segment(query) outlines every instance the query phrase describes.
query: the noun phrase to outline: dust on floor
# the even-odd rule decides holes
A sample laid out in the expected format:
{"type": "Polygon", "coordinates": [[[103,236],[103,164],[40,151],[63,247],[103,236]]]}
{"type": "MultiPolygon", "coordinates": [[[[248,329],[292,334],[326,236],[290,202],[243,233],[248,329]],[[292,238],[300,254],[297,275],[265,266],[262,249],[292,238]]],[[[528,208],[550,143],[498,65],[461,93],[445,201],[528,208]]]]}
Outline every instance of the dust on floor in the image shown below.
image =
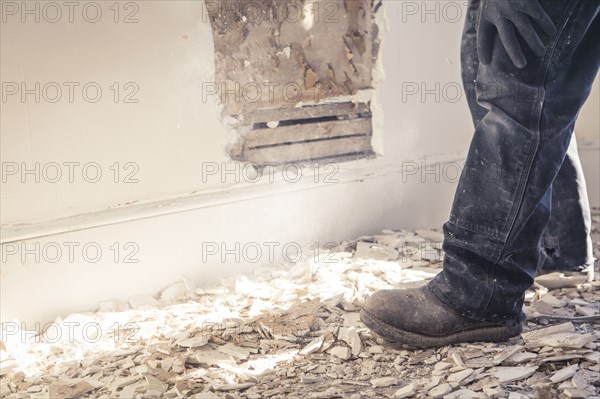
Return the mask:
{"type": "MultiPolygon", "coordinates": [[[[371,332],[359,321],[359,310],[365,299],[377,289],[423,284],[441,270],[441,233],[425,230],[415,232],[391,231],[341,244],[337,251],[325,252],[302,264],[260,269],[253,274],[207,289],[191,289],[184,281],[173,284],[156,297],[144,296],[131,297],[129,303],[110,301],[101,303],[97,312],[74,314],[50,324],[41,336],[14,329],[7,334],[0,350],[0,397],[5,398],[305,398],[561,398],[600,398],[600,322],[598,318],[600,279],[589,283],[556,275],[544,276],[527,292],[525,311],[528,316],[523,334],[507,342],[464,344],[426,350],[393,347],[371,332]]],[[[594,241],[596,258],[600,255],[599,237],[600,213],[594,212],[594,241]]]]}

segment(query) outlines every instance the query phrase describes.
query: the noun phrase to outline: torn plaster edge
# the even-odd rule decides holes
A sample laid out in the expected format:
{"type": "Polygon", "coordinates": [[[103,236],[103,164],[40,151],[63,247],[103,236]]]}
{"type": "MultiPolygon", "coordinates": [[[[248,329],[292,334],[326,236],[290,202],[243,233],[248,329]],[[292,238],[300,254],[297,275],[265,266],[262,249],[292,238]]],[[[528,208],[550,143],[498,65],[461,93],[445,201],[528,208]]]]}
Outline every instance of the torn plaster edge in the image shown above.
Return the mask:
{"type": "Polygon", "coordinates": [[[148,200],[88,213],[33,223],[8,223],[0,226],[0,244],[5,244],[101,227],[196,210],[206,208],[217,207],[244,201],[249,201],[270,196],[284,195],[295,192],[325,188],[340,184],[350,184],[394,174],[403,174],[408,165],[412,166],[430,162],[445,164],[460,162],[464,160],[466,153],[459,153],[430,155],[414,159],[397,160],[390,162],[382,157],[349,161],[338,164],[344,166],[336,172],[334,184],[321,179],[319,183],[315,183],[314,176],[313,163],[308,163],[298,171],[303,171],[300,178],[297,182],[286,181],[282,174],[274,173],[278,177],[271,181],[271,176],[263,175],[261,179],[255,183],[248,182],[226,185],[216,188],[200,190],[185,194],[166,198],[148,200]]]}
{"type": "MultiPolygon", "coordinates": [[[[244,138],[251,130],[251,126],[244,127],[239,125],[237,119],[230,115],[226,115],[225,110],[225,105],[219,101],[214,100],[205,102],[210,105],[213,111],[211,114],[218,125],[222,126],[225,133],[224,144],[221,155],[226,159],[231,160],[235,159],[235,155],[239,152],[241,152],[241,147],[243,144],[244,138]]],[[[216,66],[213,61],[213,66],[212,81],[216,81],[216,66]]]]}
{"type": "Polygon", "coordinates": [[[381,1],[379,10],[373,13],[374,24],[377,26],[377,37],[374,37],[373,40],[379,40],[377,57],[372,65],[372,91],[370,103],[372,127],[372,135],[371,142],[372,148],[377,157],[385,155],[384,142],[384,120],[385,116],[383,110],[383,106],[379,96],[377,88],[386,78],[386,74],[383,65],[384,52],[386,40],[385,39],[389,31],[389,27],[387,15],[387,6],[385,1],[381,1]]]}
{"type": "MultiPolygon", "coordinates": [[[[386,10],[385,1],[381,0],[379,3],[375,0],[372,5],[381,4],[376,8],[380,8],[377,12],[373,12],[373,24],[377,26],[377,36],[372,38],[373,42],[379,41],[377,56],[372,57],[374,62],[371,67],[371,88],[357,90],[356,94],[352,95],[344,95],[326,98],[322,99],[318,102],[314,101],[301,101],[295,104],[293,108],[300,108],[306,106],[312,106],[332,104],[346,102],[351,102],[356,104],[363,103],[370,103],[371,112],[373,113],[374,103],[377,103],[375,106],[379,114],[383,115],[380,105],[376,100],[376,89],[378,84],[386,79],[382,61],[382,51],[384,40],[384,36],[389,30],[388,20],[386,16],[386,10]]],[[[380,138],[378,143],[379,151],[375,151],[377,155],[383,154],[382,139],[380,138]]],[[[377,126],[382,130],[383,126],[382,118],[377,122],[377,126]]],[[[371,117],[374,121],[375,116],[371,117]]],[[[375,120],[373,123],[375,128],[375,120]]]]}
{"type": "MultiPolygon", "coordinates": [[[[201,55],[196,56],[191,62],[192,70],[196,69],[200,77],[196,82],[203,84],[216,82],[216,63],[217,57],[215,47],[215,42],[213,36],[213,29],[209,20],[202,18],[197,21],[197,29],[202,31],[203,45],[207,47],[207,51],[201,55]]],[[[197,100],[205,107],[209,107],[212,112],[208,113],[212,118],[215,126],[223,126],[224,142],[221,153],[222,159],[231,159],[231,152],[240,136],[240,129],[236,130],[235,121],[233,117],[225,115],[225,104],[215,100],[211,100],[207,101],[204,97],[204,88],[199,88],[197,100]]],[[[208,6],[203,0],[202,2],[203,11],[208,11],[203,8],[208,6]]],[[[0,238],[0,243],[4,242],[0,238]]]]}

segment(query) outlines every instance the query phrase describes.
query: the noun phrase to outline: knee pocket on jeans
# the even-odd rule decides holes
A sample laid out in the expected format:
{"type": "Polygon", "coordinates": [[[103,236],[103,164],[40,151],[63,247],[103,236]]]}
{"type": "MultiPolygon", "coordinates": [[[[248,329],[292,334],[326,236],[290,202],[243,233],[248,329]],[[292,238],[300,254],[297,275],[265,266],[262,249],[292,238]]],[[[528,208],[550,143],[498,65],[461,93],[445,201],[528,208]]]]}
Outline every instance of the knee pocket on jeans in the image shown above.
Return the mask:
{"type": "Polygon", "coordinates": [[[488,220],[485,225],[472,223],[465,219],[461,218],[455,214],[451,214],[449,220],[450,223],[462,229],[476,233],[490,240],[498,242],[505,242],[509,233],[504,231],[505,221],[504,219],[494,220],[488,220]]]}

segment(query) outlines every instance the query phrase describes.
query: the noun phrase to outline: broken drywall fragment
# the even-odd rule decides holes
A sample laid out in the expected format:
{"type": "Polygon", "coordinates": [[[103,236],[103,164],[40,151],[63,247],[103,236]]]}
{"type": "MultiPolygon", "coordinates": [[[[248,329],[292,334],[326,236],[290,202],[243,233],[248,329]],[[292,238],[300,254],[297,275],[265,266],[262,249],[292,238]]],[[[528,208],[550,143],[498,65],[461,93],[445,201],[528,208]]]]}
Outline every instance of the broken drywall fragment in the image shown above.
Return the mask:
{"type": "Polygon", "coordinates": [[[578,369],[579,369],[579,364],[575,364],[561,369],[551,376],[550,379],[553,383],[558,383],[566,380],[574,376],[578,369]]]}
{"type": "Polygon", "coordinates": [[[530,352],[518,352],[508,358],[504,361],[503,360],[502,365],[507,366],[515,366],[535,359],[539,356],[537,354],[530,352]]]}
{"type": "Polygon", "coordinates": [[[202,347],[208,344],[208,337],[203,335],[179,340],[175,342],[178,345],[182,347],[189,348],[193,348],[202,347]]]}
{"type": "Polygon", "coordinates": [[[558,299],[554,296],[551,294],[546,294],[540,298],[538,302],[541,301],[549,305],[553,308],[559,308],[563,307],[566,303],[565,302],[558,299]]]}
{"type": "Polygon", "coordinates": [[[533,304],[533,306],[534,310],[540,314],[548,315],[552,315],[556,314],[554,309],[551,305],[544,301],[538,301],[533,304]]]}
{"type": "Polygon", "coordinates": [[[451,355],[452,360],[454,361],[456,365],[460,367],[464,367],[465,366],[463,361],[460,355],[457,351],[454,351],[451,355]]]}
{"type": "Polygon", "coordinates": [[[529,341],[554,334],[572,332],[576,330],[572,322],[568,322],[566,323],[562,323],[525,332],[522,333],[521,336],[525,341],[529,341]]]}
{"type": "Polygon", "coordinates": [[[593,384],[598,376],[589,372],[588,370],[578,370],[572,378],[571,382],[574,388],[584,390],[590,386],[590,382],[593,384]]]}
{"type": "Polygon", "coordinates": [[[189,399],[222,399],[222,397],[210,391],[204,391],[206,392],[201,392],[190,396],[189,399]]]}
{"type": "Polygon", "coordinates": [[[4,382],[0,384],[0,397],[5,397],[12,392],[8,383],[9,382],[4,383],[4,382]]]}
{"type": "Polygon", "coordinates": [[[422,389],[424,391],[428,391],[439,385],[441,381],[441,377],[439,376],[431,376],[433,377],[429,380],[425,380],[423,384],[422,389]]]}
{"type": "Polygon", "coordinates": [[[147,386],[144,398],[161,398],[168,388],[168,384],[165,383],[150,375],[146,375],[145,377],[147,384],[147,386]]]}
{"type": "Polygon", "coordinates": [[[439,385],[428,392],[428,396],[430,397],[437,398],[441,398],[446,395],[452,392],[452,388],[449,383],[445,383],[440,385],[439,385]]]}
{"type": "Polygon", "coordinates": [[[375,378],[370,381],[373,387],[388,387],[396,385],[399,383],[399,379],[396,377],[382,377],[380,378],[375,378]]]}
{"type": "Polygon", "coordinates": [[[590,306],[575,306],[575,307],[577,314],[588,317],[593,316],[597,316],[598,314],[598,309],[590,306]]]}
{"type": "Polygon", "coordinates": [[[300,382],[304,384],[313,384],[318,383],[323,381],[323,378],[314,376],[306,375],[301,375],[300,378],[300,382]]]}
{"type": "Polygon", "coordinates": [[[474,370],[469,368],[461,371],[459,371],[449,375],[446,380],[452,385],[453,383],[457,385],[462,385],[461,383],[466,380],[473,375],[474,370]]]}
{"type": "Polygon", "coordinates": [[[571,389],[566,389],[563,391],[566,397],[576,399],[589,399],[593,397],[596,397],[591,390],[571,389]]]}
{"type": "Polygon", "coordinates": [[[343,360],[347,360],[350,359],[351,355],[351,349],[345,346],[337,346],[329,350],[329,353],[334,356],[343,360]]]}
{"type": "Polygon", "coordinates": [[[448,369],[452,367],[452,365],[453,364],[441,361],[439,362],[437,362],[434,367],[434,370],[444,370],[448,369]]]}
{"type": "Polygon", "coordinates": [[[594,341],[594,336],[591,334],[563,333],[558,333],[560,334],[555,334],[544,337],[542,337],[529,341],[528,344],[532,345],[541,346],[545,346],[555,348],[559,347],[562,348],[581,348],[590,343],[594,341]]]}
{"type": "Polygon", "coordinates": [[[338,334],[338,340],[341,340],[349,344],[351,348],[352,355],[356,356],[363,350],[362,342],[356,328],[352,327],[340,327],[338,334]]]}
{"type": "Polygon", "coordinates": [[[483,399],[486,397],[482,394],[481,394],[469,389],[464,388],[450,393],[444,396],[444,399],[483,399]]]}
{"type": "Polygon", "coordinates": [[[576,306],[589,306],[590,304],[590,303],[578,297],[576,297],[574,298],[569,300],[568,305],[571,306],[575,307],[576,306]]]}
{"type": "Polygon", "coordinates": [[[408,398],[414,396],[417,391],[417,386],[415,382],[412,382],[399,389],[394,393],[393,398],[398,399],[408,398]]]}
{"type": "Polygon", "coordinates": [[[167,302],[173,302],[184,299],[191,291],[185,281],[181,281],[173,284],[168,287],[161,292],[160,297],[161,300],[167,302]]]}
{"type": "Polygon", "coordinates": [[[600,363],[600,352],[596,351],[588,353],[587,353],[583,355],[584,359],[590,362],[595,363],[600,363]]]}
{"type": "Polygon", "coordinates": [[[233,383],[229,384],[220,384],[212,385],[213,389],[217,391],[242,391],[256,385],[255,383],[233,383]]]}
{"type": "Polygon", "coordinates": [[[314,340],[313,340],[307,345],[302,349],[300,350],[299,354],[304,356],[309,355],[316,352],[322,348],[324,342],[325,336],[321,336],[314,340]]]}
{"type": "Polygon", "coordinates": [[[349,313],[346,313],[341,316],[344,321],[344,326],[347,327],[363,328],[365,327],[361,320],[360,319],[360,313],[358,312],[353,312],[349,313]]]}
{"type": "Polygon", "coordinates": [[[498,387],[499,383],[498,379],[493,376],[489,375],[486,376],[469,385],[469,389],[476,391],[476,392],[482,390],[498,387]]]}
{"type": "Polygon", "coordinates": [[[250,355],[250,351],[246,348],[238,346],[232,343],[228,343],[217,347],[217,350],[221,352],[232,356],[241,360],[247,360],[250,355]]]}
{"type": "Polygon", "coordinates": [[[498,378],[500,383],[507,383],[521,380],[529,377],[533,375],[538,368],[536,365],[532,367],[498,367],[492,371],[492,375],[498,378]]]}
{"type": "Polygon", "coordinates": [[[581,274],[572,276],[568,276],[563,273],[557,272],[553,272],[555,273],[550,273],[536,277],[535,281],[541,285],[551,290],[560,288],[575,287],[584,283],[588,280],[588,276],[581,274]]]}
{"type": "Polygon", "coordinates": [[[234,363],[230,356],[220,352],[216,350],[210,349],[202,350],[202,349],[194,353],[194,354],[197,361],[201,364],[205,364],[209,366],[215,366],[221,363],[234,363]]]}
{"type": "Polygon", "coordinates": [[[138,383],[134,383],[124,387],[119,393],[118,399],[135,399],[135,392],[136,392],[139,385],[138,383]]]}
{"type": "Polygon", "coordinates": [[[94,390],[93,386],[87,382],[83,380],[79,380],[72,383],[67,383],[59,382],[50,386],[49,391],[49,396],[52,398],[61,398],[65,399],[78,398],[85,394],[94,390]]]}
{"type": "Polygon", "coordinates": [[[131,376],[127,376],[119,378],[112,382],[108,388],[109,388],[109,390],[113,392],[132,384],[138,381],[143,377],[139,375],[129,375],[131,376]]]}

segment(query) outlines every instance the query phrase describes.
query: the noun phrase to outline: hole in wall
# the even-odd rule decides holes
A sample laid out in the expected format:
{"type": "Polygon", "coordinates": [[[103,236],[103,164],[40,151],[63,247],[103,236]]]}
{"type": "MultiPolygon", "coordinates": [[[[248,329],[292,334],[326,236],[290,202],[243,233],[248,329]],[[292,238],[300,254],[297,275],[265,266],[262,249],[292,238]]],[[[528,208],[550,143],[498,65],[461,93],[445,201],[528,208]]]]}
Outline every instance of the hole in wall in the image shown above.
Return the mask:
{"type": "Polygon", "coordinates": [[[210,19],[215,47],[215,81],[212,89],[222,108],[222,117],[235,121],[234,127],[239,133],[239,139],[230,150],[231,159],[262,164],[274,164],[304,160],[331,159],[354,159],[373,155],[371,142],[372,130],[370,103],[357,101],[359,91],[372,89],[372,71],[379,49],[378,29],[374,21],[374,15],[381,5],[381,0],[344,0],[214,1],[204,0],[210,19]]]}

